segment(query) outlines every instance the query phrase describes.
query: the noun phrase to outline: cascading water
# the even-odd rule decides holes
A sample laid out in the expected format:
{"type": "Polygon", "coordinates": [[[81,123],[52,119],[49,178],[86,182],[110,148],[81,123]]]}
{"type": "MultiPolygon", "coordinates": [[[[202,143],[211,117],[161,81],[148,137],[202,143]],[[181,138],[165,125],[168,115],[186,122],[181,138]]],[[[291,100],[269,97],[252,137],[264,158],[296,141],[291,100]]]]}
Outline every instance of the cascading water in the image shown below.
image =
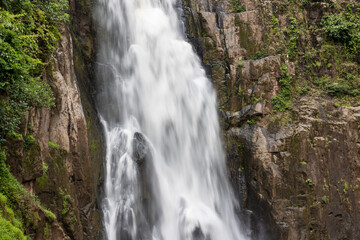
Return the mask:
{"type": "Polygon", "coordinates": [[[176,9],[177,0],[99,0],[97,18],[99,25],[100,38],[97,73],[101,82],[98,93],[98,107],[104,125],[107,149],[105,167],[105,194],[103,206],[105,232],[107,240],[138,240],[142,239],[187,240],[203,239],[208,240],[240,240],[245,238],[241,232],[234,210],[236,206],[227,178],[217,113],[215,92],[190,44],[185,41],[176,9]]]}

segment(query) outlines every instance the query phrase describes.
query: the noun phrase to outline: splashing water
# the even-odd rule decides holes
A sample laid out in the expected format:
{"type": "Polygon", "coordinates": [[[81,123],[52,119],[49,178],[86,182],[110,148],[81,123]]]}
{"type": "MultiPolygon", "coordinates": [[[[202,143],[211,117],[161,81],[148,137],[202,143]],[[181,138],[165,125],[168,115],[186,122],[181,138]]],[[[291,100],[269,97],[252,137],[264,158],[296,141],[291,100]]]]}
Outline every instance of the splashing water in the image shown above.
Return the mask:
{"type": "Polygon", "coordinates": [[[105,168],[105,195],[103,203],[104,223],[106,238],[110,240],[137,240],[141,239],[186,240],[240,240],[245,238],[241,232],[234,210],[236,206],[227,178],[217,113],[215,92],[190,44],[185,41],[176,7],[177,2],[173,0],[99,0],[97,18],[99,25],[98,77],[101,81],[98,91],[98,107],[104,126],[107,146],[105,168]]]}

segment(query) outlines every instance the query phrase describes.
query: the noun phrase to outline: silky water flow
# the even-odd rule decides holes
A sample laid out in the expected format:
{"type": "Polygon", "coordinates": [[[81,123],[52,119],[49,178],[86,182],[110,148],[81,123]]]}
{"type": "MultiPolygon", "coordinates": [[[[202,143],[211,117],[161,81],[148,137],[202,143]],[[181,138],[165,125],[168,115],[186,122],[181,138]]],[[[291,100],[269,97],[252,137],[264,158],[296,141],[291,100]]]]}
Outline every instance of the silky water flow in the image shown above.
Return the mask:
{"type": "Polygon", "coordinates": [[[215,92],[190,44],[185,40],[181,19],[178,14],[181,4],[175,0],[98,0],[96,19],[98,23],[99,42],[97,72],[99,83],[97,91],[97,106],[105,129],[106,147],[104,197],[102,204],[105,238],[109,240],[238,240],[246,239],[242,233],[235,213],[236,205],[227,177],[223,150],[221,143],[215,92]]]}

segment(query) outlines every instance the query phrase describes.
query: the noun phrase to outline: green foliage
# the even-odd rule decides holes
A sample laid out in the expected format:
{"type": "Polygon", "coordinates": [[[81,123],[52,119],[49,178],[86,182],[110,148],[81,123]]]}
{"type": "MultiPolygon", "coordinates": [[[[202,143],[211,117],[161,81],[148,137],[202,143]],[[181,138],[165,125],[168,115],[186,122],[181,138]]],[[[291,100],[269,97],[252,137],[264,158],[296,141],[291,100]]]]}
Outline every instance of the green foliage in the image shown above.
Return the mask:
{"type": "Polygon", "coordinates": [[[23,231],[13,225],[12,223],[1,216],[0,217],[0,240],[26,240],[27,238],[23,235],[23,231]]]}
{"type": "Polygon", "coordinates": [[[36,179],[37,184],[38,184],[40,189],[44,191],[48,191],[49,189],[49,183],[48,170],[48,166],[44,161],[42,164],[43,171],[43,175],[41,177],[37,178],[36,179]]]}
{"type": "Polygon", "coordinates": [[[271,21],[270,25],[271,23],[271,28],[273,28],[279,23],[279,19],[274,16],[275,15],[270,14],[269,16],[271,17],[271,21]]]}
{"type": "Polygon", "coordinates": [[[50,142],[49,140],[48,145],[50,148],[59,149],[59,145],[51,141],[50,142]]]}
{"type": "Polygon", "coordinates": [[[321,23],[324,31],[329,39],[333,41],[336,44],[343,45],[346,53],[350,54],[353,58],[360,53],[360,7],[354,5],[350,3],[343,12],[326,16],[323,18],[321,23]]]}
{"type": "Polygon", "coordinates": [[[0,151],[0,193],[1,193],[6,196],[10,203],[14,203],[20,201],[20,195],[25,193],[25,191],[19,183],[10,172],[5,163],[6,157],[5,153],[4,151],[0,151]]]}
{"type": "Polygon", "coordinates": [[[63,0],[57,1],[53,0],[49,1],[41,0],[37,1],[23,0],[3,0],[0,4],[0,114],[2,117],[0,120],[0,144],[4,142],[7,134],[16,131],[24,116],[25,112],[31,108],[50,107],[54,105],[52,92],[48,84],[43,81],[42,75],[53,53],[57,46],[57,42],[60,37],[58,30],[58,26],[59,22],[68,22],[69,16],[65,13],[68,8],[68,4],[67,0],[63,0]]]}
{"type": "Polygon", "coordinates": [[[20,220],[15,216],[14,212],[11,207],[12,203],[11,200],[17,199],[19,192],[22,192],[20,185],[5,166],[5,161],[6,157],[4,152],[0,150],[0,234],[0,240],[26,239],[23,233],[23,226],[20,220]]]}
{"type": "Polygon", "coordinates": [[[246,11],[246,7],[245,6],[240,4],[239,1],[240,0],[230,0],[230,4],[232,5],[232,9],[231,12],[236,13],[242,12],[246,11]]]}
{"type": "Polygon", "coordinates": [[[53,222],[56,218],[55,214],[50,211],[46,209],[43,209],[45,213],[46,218],[51,222],[53,222]]]}
{"type": "Polygon", "coordinates": [[[25,136],[24,137],[24,150],[28,150],[30,146],[34,144],[36,142],[35,138],[31,135],[27,135],[25,136]]]}
{"type": "Polygon", "coordinates": [[[360,80],[357,76],[356,78],[352,73],[347,73],[346,77],[344,78],[339,78],[334,80],[327,76],[323,76],[319,78],[315,78],[313,83],[317,86],[324,90],[325,90],[325,92],[331,96],[340,98],[346,96],[351,96],[353,97],[360,96],[360,80]]]}
{"type": "Polygon", "coordinates": [[[290,23],[290,27],[288,28],[286,32],[288,36],[289,39],[287,43],[287,46],[289,57],[292,61],[293,60],[298,51],[298,44],[300,35],[300,31],[298,27],[298,23],[296,19],[292,17],[289,19],[290,23]]]}
{"type": "Polygon", "coordinates": [[[291,99],[292,95],[291,88],[291,76],[289,73],[285,64],[282,64],[281,67],[282,72],[282,76],[279,80],[279,83],[281,87],[280,93],[272,98],[273,112],[283,112],[287,110],[291,109],[291,99]]]}
{"type": "Polygon", "coordinates": [[[40,3],[40,8],[46,15],[51,22],[58,22],[69,23],[70,18],[68,13],[65,13],[68,11],[69,5],[68,0],[41,0],[40,3]]]}
{"type": "Polygon", "coordinates": [[[250,57],[250,60],[258,60],[269,56],[269,54],[267,52],[263,51],[258,51],[254,56],[250,57]]]}
{"type": "Polygon", "coordinates": [[[273,29],[275,33],[278,33],[278,27],[277,27],[279,23],[279,19],[274,16],[273,14],[269,14],[269,16],[271,19],[270,23],[271,29],[273,29]]]}
{"type": "Polygon", "coordinates": [[[311,179],[307,179],[306,182],[310,187],[311,185],[312,187],[313,183],[311,179]]]}
{"type": "Polygon", "coordinates": [[[249,119],[251,120],[247,120],[247,124],[251,125],[256,124],[256,120],[254,119],[249,119]]]}
{"type": "Polygon", "coordinates": [[[67,214],[70,210],[72,199],[70,195],[68,193],[67,195],[66,189],[64,190],[63,191],[60,187],[59,189],[59,193],[61,197],[62,195],[62,209],[61,213],[63,216],[67,215],[67,214]]]}
{"type": "Polygon", "coordinates": [[[329,95],[339,97],[346,95],[355,96],[360,96],[360,89],[355,89],[353,88],[349,85],[341,81],[339,82],[341,83],[336,83],[329,85],[326,87],[326,91],[329,95]]]}
{"type": "Polygon", "coordinates": [[[322,197],[322,201],[325,205],[328,201],[326,196],[325,196],[322,197]]]}
{"type": "Polygon", "coordinates": [[[23,236],[23,230],[30,227],[34,229],[37,229],[37,224],[40,218],[38,212],[34,212],[34,209],[40,209],[44,212],[47,219],[51,222],[55,219],[54,214],[42,207],[38,199],[23,188],[23,187],[10,172],[5,163],[6,159],[5,151],[0,151],[0,234],[0,240],[21,239],[29,239],[23,236]],[[30,208],[31,205],[36,208],[30,208]]]}

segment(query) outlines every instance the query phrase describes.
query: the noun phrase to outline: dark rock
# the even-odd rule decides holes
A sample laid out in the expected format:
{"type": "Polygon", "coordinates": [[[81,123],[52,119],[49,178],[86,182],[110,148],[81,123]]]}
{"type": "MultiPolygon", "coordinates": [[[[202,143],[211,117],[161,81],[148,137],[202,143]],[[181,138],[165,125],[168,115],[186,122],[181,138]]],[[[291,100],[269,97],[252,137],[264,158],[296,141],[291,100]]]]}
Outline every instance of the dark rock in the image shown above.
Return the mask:
{"type": "Polygon", "coordinates": [[[142,133],[136,132],[134,135],[132,143],[132,159],[140,166],[143,164],[146,158],[149,154],[150,152],[149,143],[148,143],[142,133]]]}

